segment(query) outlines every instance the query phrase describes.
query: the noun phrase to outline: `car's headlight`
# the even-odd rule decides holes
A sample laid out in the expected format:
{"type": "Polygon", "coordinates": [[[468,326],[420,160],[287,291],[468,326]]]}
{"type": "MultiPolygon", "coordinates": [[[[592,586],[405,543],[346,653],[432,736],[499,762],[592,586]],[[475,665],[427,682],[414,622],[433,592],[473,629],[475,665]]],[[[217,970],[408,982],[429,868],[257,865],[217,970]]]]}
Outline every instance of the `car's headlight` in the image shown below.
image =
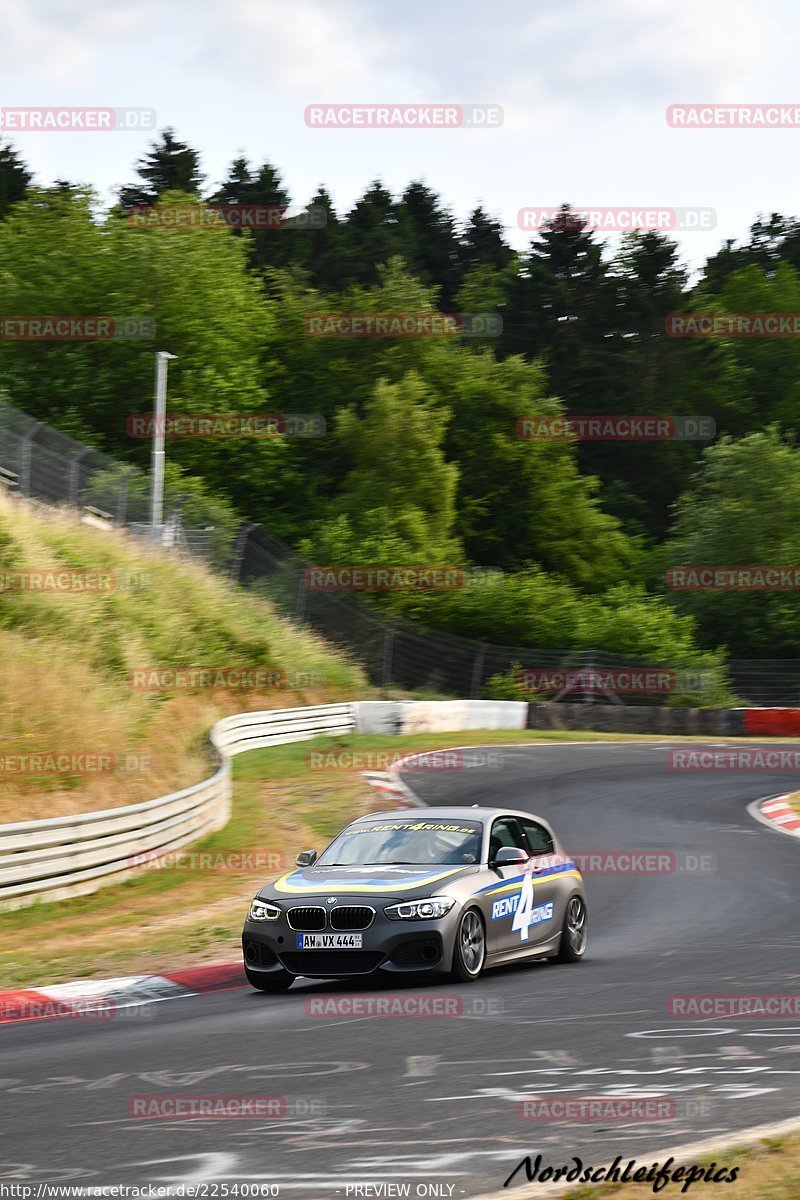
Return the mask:
{"type": "Polygon", "coordinates": [[[454,898],[443,896],[435,896],[429,898],[399,903],[385,908],[384,913],[390,920],[412,920],[435,919],[445,916],[453,906],[455,902],[454,898]]]}
{"type": "Polygon", "coordinates": [[[249,913],[249,919],[256,921],[276,921],[282,912],[277,906],[256,898],[251,903],[249,913]]]}

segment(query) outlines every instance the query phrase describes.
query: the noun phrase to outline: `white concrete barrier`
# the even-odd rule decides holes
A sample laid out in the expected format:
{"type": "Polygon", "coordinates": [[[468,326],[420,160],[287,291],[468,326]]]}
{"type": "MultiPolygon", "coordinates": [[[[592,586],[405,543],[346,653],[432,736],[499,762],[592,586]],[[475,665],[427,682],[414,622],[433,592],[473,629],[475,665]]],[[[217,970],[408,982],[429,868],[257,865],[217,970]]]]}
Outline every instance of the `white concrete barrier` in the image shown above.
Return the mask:
{"type": "Polygon", "coordinates": [[[528,702],[464,700],[451,701],[361,702],[355,705],[357,731],[363,733],[398,733],[405,734],[490,729],[526,729],[528,708],[528,702]]]}

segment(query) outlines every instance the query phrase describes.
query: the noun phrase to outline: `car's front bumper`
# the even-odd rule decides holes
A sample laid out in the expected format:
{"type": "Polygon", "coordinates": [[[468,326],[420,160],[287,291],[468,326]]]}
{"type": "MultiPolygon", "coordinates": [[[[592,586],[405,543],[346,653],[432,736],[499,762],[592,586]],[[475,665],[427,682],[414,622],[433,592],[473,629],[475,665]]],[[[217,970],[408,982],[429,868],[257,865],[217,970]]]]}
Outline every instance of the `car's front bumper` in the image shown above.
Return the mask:
{"type": "MultiPolygon", "coordinates": [[[[352,931],[361,935],[362,945],[357,949],[298,949],[299,931],[290,926],[284,914],[274,922],[246,920],[242,935],[244,963],[249,971],[258,973],[285,970],[296,976],[327,978],[380,972],[390,974],[436,973],[450,969],[456,921],[453,911],[438,920],[392,921],[383,914],[382,907],[394,901],[388,899],[370,902],[379,910],[368,929],[352,931]]],[[[337,932],[326,927],[324,933],[337,932]]]]}

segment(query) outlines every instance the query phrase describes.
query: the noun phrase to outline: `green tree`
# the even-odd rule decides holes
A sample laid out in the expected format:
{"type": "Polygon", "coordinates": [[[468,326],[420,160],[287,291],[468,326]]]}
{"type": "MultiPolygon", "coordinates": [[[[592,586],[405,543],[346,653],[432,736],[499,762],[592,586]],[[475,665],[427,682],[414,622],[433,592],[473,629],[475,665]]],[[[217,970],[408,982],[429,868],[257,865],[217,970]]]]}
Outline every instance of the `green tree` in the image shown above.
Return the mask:
{"type": "Polygon", "coordinates": [[[397,206],[397,251],[403,258],[410,272],[423,283],[436,289],[438,304],[442,311],[450,311],[461,280],[460,249],[452,216],[441,205],[438,196],[421,182],[415,181],[406,188],[397,206]]]}
{"type": "Polygon", "coordinates": [[[332,563],[446,565],[460,561],[462,550],[453,534],[458,467],[445,459],[442,444],[449,414],[432,402],[423,381],[411,371],[396,384],[380,381],[361,418],[352,408],[341,409],[336,424],[337,439],[345,446],[352,465],[328,519],[320,523],[307,549],[318,558],[332,563]]]}
{"type": "Polygon", "coordinates": [[[10,144],[0,144],[0,220],[4,217],[11,206],[24,198],[31,182],[32,176],[21,159],[10,144]]]}
{"type": "Polygon", "coordinates": [[[380,181],[374,181],[365,193],[347,214],[344,222],[343,253],[340,287],[355,284],[376,284],[379,279],[379,270],[397,251],[397,209],[391,193],[386,190],[380,181]]]}
{"type": "Polygon", "coordinates": [[[160,134],[160,140],[151,143],[150,151],[137,165],[136,169],[141,182],[120,189],[120,203],[123,209],[152,205],[167,192],[178,192],[199,196],[204,177],[200,169],[200,157],[198,152],[176,137],[174,129],[168,127],[160,134]]]}
{"type": "Polygon", "coordinates": [[[294,256],[293,261],[303,269],[310,283],[314,288],[330,292],[340,287],[342,282],[343,228],[335,210],[331,196],[324,187],[320,187],[304,210],[306,224],[300,224],[293,242],[294,256]]]}
{"type": "MultiPolygon", "coordinates": [[[[727,438],[705,452],[703,464],[676,507],[674,530],[663,552],[667,568],[698,566],[792,566],[800,560],[800,450],[774,426],[738,440],[727,438]]],[[[676,591],[669,593],[677,610],[694,616],[705,645],[725,643],[733,657],[800,657],[800,600],[796,592],[783,590],[731,591],[676,591]]]]}
{"type": "MultiPolygon", "coordinates": [[[[14,207],[0,227],[0,310],[16,314],[101,315],[151,321],[155,325],[140,338],[114,338],[89,341],[0,341],[0,365],[13,403],[35,416],[58,423],[65,412],[97,433],[105,450],[146,467],[151,442],[129,438],[126,417],[152,409],[154,350],[163,348],[178,355],[169,375],[169,408],[172,413],[270,412],[270,404],[263,382],[263,367],[272,325],[272,310],[257,279],[247,273],[245,243],[220,226],[144,227],[118,219],[99,222],[94,218],[95,198],[86,192],[76,195],[37,193],[14,207]]],[[[254,478],[271,481],[261,494],[264,503],[280,494],[286,448],[275,441],[236,440],[169,441],[168,457],[251,510],[254,478]]],[[[183,205],[198,203],[185,195],[165,193],[165,200],[183,205]]]]}
{"type": "MultiPolygon", "coordinates": [[[[269,224],[247,231],[250,267],[257,270],[266,266],[279,267],[287,265],[294,257],[294,230],[289,226],[285,217],[279,218],[279,211],[289,209],[290,197],[275,167],[266,162],[255,172],[245,157],[238,157],[233,162],[224,181],[208,201],[212,204],[229,205],[263,206],[276,212],[269,214],[269,224]]],[[[241,231],[234,227],[234,233],[238,236],[241,231]]]]}

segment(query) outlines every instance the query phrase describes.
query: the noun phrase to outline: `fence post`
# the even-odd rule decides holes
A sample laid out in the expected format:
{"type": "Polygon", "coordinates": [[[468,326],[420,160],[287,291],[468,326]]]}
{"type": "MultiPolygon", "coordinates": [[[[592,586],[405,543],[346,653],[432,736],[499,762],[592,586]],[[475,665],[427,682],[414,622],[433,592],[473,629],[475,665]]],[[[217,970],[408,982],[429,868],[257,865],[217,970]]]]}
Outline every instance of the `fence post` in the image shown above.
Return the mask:
{"type": "Polygon", "coordinates": [[[125,525],[127,512],[128,486],[129,481],[136,472],[136,468],[130,467],[122,474],[118,491],[117,506],[116,523],[121,526],[125,525]]]}
{"type": "Polygon", "coordinates": [[[230,573],[230,578],[232,582],[237,583],[240,581],[240,574],[247,541],[252,530],[258,527],[259,523],[255,522],[244,522],[240,528],[234,552],[230,573]]]}
{"type": "Polygon", "coordinates": [[[483,669],[487,647],[486,644],[481,644],[476,653],[473,668],[471,687],[471,696],[474,700],[479,698],[483,669]]]}
{"type": "Polygon", "coordinates": [[[585,668],[588,674],[590,686],[584,693],[582,699],[585,704],[593,704],[595,700],[594,692],[592,684],[592,674],[594,670],[594,659],[597,652],[593,649],[589,651],[588,666],[585,668]]]}
{"type": "Polygon", "coordinates": [[[80,461],[90,450],[91,446],[84,446],[73,454],[70,459],[68,503],[71,507],[77,507],[79,485],[80,467],[80,461]]]}
{"type": "Polygon", "coordinates": [[[391,679],[394,638],[395,631],[393,624],[387,623],[384,630],[383,653],[381,680],[381,686],[384,687],[388,685],[391,679]]]}
{"type": "Polygon", "coordinates": [[[45,423],[37,420],[22,437],[23,446],[19,488],[21,494],[28,499],[30,495],[32,458],[32,446],[33,440],[45,423]]]}
{"type": "Polygon", "coordinates": [[[295,611],[294,618],[297,622],[301,622],[305,619],[305,615],[307,594],[307,584],[305,571],[301,566],[298,578],[295,602],[295,611]]]}

